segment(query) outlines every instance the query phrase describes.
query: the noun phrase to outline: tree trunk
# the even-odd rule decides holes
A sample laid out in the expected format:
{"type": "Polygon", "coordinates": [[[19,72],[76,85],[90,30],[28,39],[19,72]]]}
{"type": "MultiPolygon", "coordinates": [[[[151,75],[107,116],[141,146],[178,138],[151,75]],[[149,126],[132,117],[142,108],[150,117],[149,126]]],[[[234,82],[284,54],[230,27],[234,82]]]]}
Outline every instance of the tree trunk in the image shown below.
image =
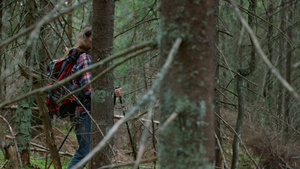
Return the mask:
{"type": "MultiPolygon", "coordinates": [[[[3,0],[0,0],[0,40],[3,41],[2,36],[2,29],[3,23],[2,19],[3,13],[3,0]]],[[[4,97],[3,86],[4,82],[3,84],[3,79],[1,79],[0,82],[0,102],[1,100],[5,100],[4,97]]],[[[3,62],[1,61],[5,58],[1,58],[3,57],[3,55],[1,51],[0,58],[0,75],[2,75],[2,68],[3,62]]]]}
{"type": "MultiPolygon", "coordinates": [[[[67,35],[69,38],[71,42],[71,47],[72,45],[72,13],[71,11],[68,15],[68,19],[67,20],[68,24],[67,29],[67,35]]],[[[68,6],[71,7],[72,5],[72,0],[68,0],[68,6]]]]}
{"type": "MultiPolygon", "coordinates": [[[[32,104],[32,102],[30,97],[27,99],[25,99],[17,103],[18,107],[16,113],[17,114],[16,119],[16,132],[17,130],[16,138],[18,142],[19,146],[19,150],[21,155],[22,160],[24,164],[30,166],[30,145],[31,137],[30,133],[31,129],[32,109],[31,110],[32,104]]],[[[34,24],[36,18],[35,17],[36,12],[35,1],[33,0],[27,0],[25,5],[25,9],[26,13],[28,13],[25,18],[25,26],[28,27],[34,24]]],[[[32,85],[31,81],[24,79],[24,84],[22,88],[22,93],[19,94],[22,94],[29,92],[31,88],[32,90],[32,85]]],[[[30,56],[31,51],[28,47],[25,53],[26,64],[29,66],[33,65],[33,63],[31,63],[30,56]]],[[[27,77],[25,76],[25,78],[29,78],[27,77]]]]}
{"type": "MultiPolygon", "coordinates": [[[[112,54],[113,46],[113,42],[114,10],[115,6],[114,4],[114,0],[107,1],[105,0],[93,0],[93,32],[92,57],[93,62],[96,62],[100,60],[110,56],[112,54]]],[[[113,119],[114,111],[113,94],[114,90],[113,83],[113,73],[109,72],[104,76],[96,81],[93,85],[92,100],[92,115],[100,127],[105,135],[113,125],[114,121],[113,119]]],[[[101,150],[102,151],[93,157],[89,162],[89,168],[97,168],[101,166],[111,164],[112,160],[112,151],[107,144],[107,146],[101,150]]],[[[91,151],[103,138],[96,126],[92,123],[91,146],[91,151]]],[[[93,74],[97,74],[109,66],[110,65],[105,65],[100,68],[98,68],[91,73],[93,74]]],[[[111,146],[114,141],[110,141],[111,146]]]]}
{"type": "MultiPolygon", "coordinates": [[[[277,101],[277,115],[278,121],[277,126],[278,124],[278,129],[281,130],[282,128],[281,122],[280,119],[281,118],[283,117],[282,109],[283,103],[283,87],[281,83],[279,81],[278,83],[277,101]]],[[[278,67],[278,71],[282,74],[284,70],[282,61],[283,61],[283,58],[285,51],[283,40],[281,40],[277,43],[279,43],[279,50],[278,67]]],[[[279,15],[281,19],[280,24],[280,30],[283,31],[284,31],[285,27],[285,0],[282,0],[280,6],[281,6],[280,11],[280,15],[279,15]]]]}
{"type": "MultiPolygon", "coordinates": [[[[268,126],[270,127],[270,115],[273,111],[274,101],[275,96],[273,91],[274,83],[273,77],[271,73],[271,70],[267,68],[266,78],[264,88],[263,94],[266,98],[269,113],[265,113],[265,120],[268,126]]],[[[268,0],[269,4],[267,14],[268,20],[270,24],[268,26],[267,39],[268,43],[267,48],[267,56],[269,56],[270,63],[273,59],[273,43],[271,43],[271,40],[274,32],[273,29],[274,29],[272,24],[273,22],[273,15],[274,9],[273,0],[268,0]]]]}
{"type": "MultiPolygon", "coordinates": [[[[220,79],[219,70],[220,58],[217,54],[216,57],[216,65],[217,63],[216,72],[216,90],[215,94],[216,102],[216,107],[215,111],[217,115],[218,113],[219,118],[215,116],[215,132],[220,142],[220,146],[222,146],[221,127],[221,120],[219,117],[221,117],[221,113],[220,111],[221,107],[220,100],[220,95],[218,91],[220,91],[220,79]]],[[[221,147],[217,146],[217,138],[215,143],[216,145],[215,155],[216,157],[216,163],[215,168],[222,168],[222,160],[221,147]]],[[[217,1],[218,5],[217,3],[215,10],[216,10],[216,15],[219,16],[219,5],[219,1],[217,1]]],[[[219,45],[219,32],[217,35],[216,41],[216,45],[220,46],[219,45]]],[[[219,28],[219,23],[217,19],[217,24],[219,28]]]]}
{"type": "MultiPolygon", "coordinates": [[[[244,79],[240,76],[247,76],[251,74],[254,71],[256,62],[255,49],[252,40],[250,39],[252,44],[251,51],[251,59],[249,63],[249,67],[244,69],[239,69],[238,71],[240,75],[238,75],[237,81],[238,101],[238,115],[235,128],[237,135],[234,136],[234,140],[232,145],[233,151],[232,162],[231,169],[236,169],[238,168],[239,158],[239,137],[241,136],[243,121],[245,110],[244,106],[245,102],[245,98],[244,89],[245,84],[244,79]]],[[[252,0],[250,1],[249,2],[249,11],[250,11],[255,14],[257,2],[257,0],[252,0]]],[[[253,27],[254,23],[253,18],[249,13],[248,18],[248,22],[249,26],[253,27]]]]}
{"type": "MultiPolygon", "coordinates": [[[[284,109],[284,122],[286,123],[284,129],[284,130],[288,135],[289,128],[288,126],[290,122],[289,118],[291,102],[290,104],[290,96],[289,91],[285,90],[285,94],[284,109]]],[[[291,75],[292,73],[291,68],[291,64],[292,52],[293,50],[291,45],[290,42],[287,42],[286,45],[287,54],[286,59],[286,81],[291,84],[291,75]]],[[[293,23],[292,19],[293,15],[293,5],[288,8],[289,10],[289,12],[287,21],[292,27],[293,23]]],[[[292,33],[292,29],[287,32],[287,37],[292,41],[293,38],[292,33]]],[[[288,137],[289,136],[285,137],[288,138],[288,137]]]]}
{"type": "Polygon", "coordinates": [[[179,113],[178,117],[167,126],[163,131],[159,133],[158,154],[158,167],[165,169],[188,169],[198,168],[213,169],[215,162],[214,114],[215,100],[214,92],[215,88],[215,70],[216,72],[215,59],[216,21],[215,8],[217,4],[217,0],[205,1],[198,1],[166,0],[161,0],[161,29],[159,33],[161,38],[159,44],[161,59],[162,63],[164,63],[173,44],[178,37],[182,37],[184,40],[167,73],[161,87],[160,97],[161,115],[160,120],[162,124],[175,112],[179,113]]]}

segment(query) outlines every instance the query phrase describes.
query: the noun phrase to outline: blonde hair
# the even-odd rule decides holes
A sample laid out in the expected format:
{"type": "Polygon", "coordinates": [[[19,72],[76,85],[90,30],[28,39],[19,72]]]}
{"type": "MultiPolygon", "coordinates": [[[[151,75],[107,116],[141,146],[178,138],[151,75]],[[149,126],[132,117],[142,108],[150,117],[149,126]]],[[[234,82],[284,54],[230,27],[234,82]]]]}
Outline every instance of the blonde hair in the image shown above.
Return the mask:
{"type": "Polygon", "coordinates": [[[90,27],[88,27],[86,28],[78,34],[78,35],[75,48],[80,51],[89,51],[91,49],[92,45],[90,40],[89,39],[92,34],[92,28],[90,27]]]}

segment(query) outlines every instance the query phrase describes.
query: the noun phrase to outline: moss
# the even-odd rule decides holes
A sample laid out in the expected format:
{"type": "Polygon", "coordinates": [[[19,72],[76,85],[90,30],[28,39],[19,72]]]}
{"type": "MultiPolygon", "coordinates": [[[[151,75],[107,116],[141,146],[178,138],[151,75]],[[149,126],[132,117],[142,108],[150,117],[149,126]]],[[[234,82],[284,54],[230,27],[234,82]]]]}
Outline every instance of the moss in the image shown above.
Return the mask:
{"type": "Polygon", "coordinates": [[[194,0],[193,3],[197,5],[200,5],[200,1],[202,0],[194,0]]]}
{"type": "Polygon", "coordinates": [[[108,96],[110,96],[110,94],[104,90],[95,90],[94,92],[93,90],[92,96],[92,100],[96,100],[100,102],[101,103],[105,103],[105,98],[108,96]]]}

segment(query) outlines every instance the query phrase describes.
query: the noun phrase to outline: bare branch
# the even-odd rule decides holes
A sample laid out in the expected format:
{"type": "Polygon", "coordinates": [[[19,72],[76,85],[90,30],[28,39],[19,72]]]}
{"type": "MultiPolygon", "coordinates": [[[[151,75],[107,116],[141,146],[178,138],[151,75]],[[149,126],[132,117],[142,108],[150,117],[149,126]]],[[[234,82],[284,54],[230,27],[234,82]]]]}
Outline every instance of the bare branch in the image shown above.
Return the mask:
{"type": "Polygon", "coordinates": [[[20,168],[23,169],[23,166],[22,161],[18,147],[17,141],[16,140],[15,135],[11,126],[7,120],[2,116],[0,114],[0,118],[6,123],[9,128],[10,131],[12,135],[16,150],[17,150],[18,158],[19,158],[20,168]]]}
{"type": "MultiPolygon", "coordinates": [[[[135,164],[135,161],[131,162],[129,162],[121,164],[113,165],[104,166],[98,169],[107,169],[116,168],[128,166],[131,166],[135,164]]],[[[151,158],[143,159],[139,162],[142,163],[153,162],[157,160],[157,157],[153,157],[151,158]]]]}

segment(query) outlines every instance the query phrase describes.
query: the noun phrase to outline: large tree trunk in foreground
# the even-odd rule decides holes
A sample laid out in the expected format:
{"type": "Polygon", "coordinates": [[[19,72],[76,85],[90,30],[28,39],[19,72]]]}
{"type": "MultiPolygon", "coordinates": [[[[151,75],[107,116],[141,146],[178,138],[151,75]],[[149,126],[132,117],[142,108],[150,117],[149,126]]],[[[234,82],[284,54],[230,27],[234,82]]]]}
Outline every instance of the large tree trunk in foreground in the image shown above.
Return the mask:
{"type": "Polygon", "coordinates": [[[216,19],[215,10],[216,0],[196,2],[197,1],[167,0],[161,0],[161,10],[160,51],[162,64],[164,62],[176,38],[182,37],[183,41],[175,58],[163,82],[160,95],[161,115],[161,123],[163,123],[175,112],[179,112],[178,117],[167,126],[164,130],[159,133],[158,154],[158,160],[159,168],[168,169],[186,169],[201,168],[210,169],[214,168],[215,158],[214,118],[215,96],[214,97],[215,84],[215,57],[216,19]]]}
{"type": "MultiPolygon", "coordinates": [[[[108,1],[102,0],[93,0],[93,30],[92,59],[94,63],[105,58],[110,56],[112,52],[113,46],[113,36],[114,8],[115,8],[113,0],[108,1]]],[[[113,83],[113,73],[111,72],[105,75],[99,79],[93,84],[92,101],[92,115],[100,127],[105,135],[113,125],[114,122],[113,117],[114,110],[113,95],[114,90],[113,83]]],[[[100,151],[101,152],[94,156],[89,162],[89,168],[97,168],[101,166],[111,164],[112,160],[112,151],[108,145],[100,151]]],[[[92,122],[91,149],[91,150],[102,140],[103,136],[99,132],[96,126],[92,122]]],[[[104,66],[93,71],[92,74],[95,75],[97,74],[109,66],[110,65],[104,65],[104,66]]],[[[110,144],[114,143],[110,140],[110,144]]]]}

